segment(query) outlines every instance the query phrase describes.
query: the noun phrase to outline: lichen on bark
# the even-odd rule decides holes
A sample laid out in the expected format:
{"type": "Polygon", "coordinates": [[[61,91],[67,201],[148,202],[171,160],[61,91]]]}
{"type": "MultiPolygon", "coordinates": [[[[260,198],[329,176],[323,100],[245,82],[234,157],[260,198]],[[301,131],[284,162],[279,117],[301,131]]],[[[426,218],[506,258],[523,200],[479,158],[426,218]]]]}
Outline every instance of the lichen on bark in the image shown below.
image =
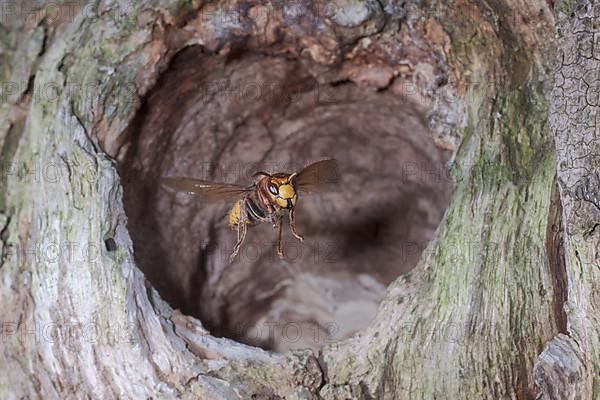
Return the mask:
{"type": "MultiPolygon", "coordinates": [[[[10,61],[0,69],[1,79],[24,83],[0,104],[1,161],[17,168],[8,170],[2,189],[0,303],[4,306],[0,398],[163,398],[283,398],[296,399],[445,398],[594,399],[600,395],[599,284],[598,240],[600,231],[598,196],[597,57],[593,39],[598,34],[598,2],[559,2],[553,10],[546,1],[506,1],[406,4],[409,10],[389,1],[336,1],[339,19],[321,13],[291,23],[283,19],[285,5],[260,3],[255,7],[239,7],[238,2],[143,1],[130,13],[122,13],[125,1],[94,2],[99,13],[81,13],[72,21],[49,22],[47,18],[28,26],[17,19],[1,32],[1,58],[10,61]],[[286,60],[299,61],[322,83],[348,81],[373,93],[396,92],[407,82],[420,88],[416,96],[406,99],[415,114],[429,120],[437,145],[452,150],[454,190],[444,218],[415,269],[392,282],[373,322],[353,338],[327,346],[316,353],[306,350],[277,354],[211,335],[199,320],[172,310],[145,279],[134,259],[118,165],[144,110],[144,101],[179,52],[197,45],[210,56],[236,60],[240,43],[256,52],[286,53],[286,60]],[[89,321],[110,335],[94,341],[81,332],[60,331],[63,340],[51,340],[38,330],[52,325],[79,329],[89,321]],[[29,175],[40,166],[57,165],[66,173],[57,181],[29,175]],[[40,256],[33,248],[50,245],[72,249],[58,260],[40,256]],[[35,99],[35,87],[58,87],[53,101],[35,99]],[[213,18],[218,9],[241,12],[230,25],[213,18]],[[264,20],[240,11],[271,9],[274,20],[264,20]],[[558,19],[559,42],[554,42],[554,10],[558,19]],[[455,101],[437,98],[446,92],[458,96],[455,101]]],[[[321,1],[297,3],[303,12],[323,10],[321,1]]]]}

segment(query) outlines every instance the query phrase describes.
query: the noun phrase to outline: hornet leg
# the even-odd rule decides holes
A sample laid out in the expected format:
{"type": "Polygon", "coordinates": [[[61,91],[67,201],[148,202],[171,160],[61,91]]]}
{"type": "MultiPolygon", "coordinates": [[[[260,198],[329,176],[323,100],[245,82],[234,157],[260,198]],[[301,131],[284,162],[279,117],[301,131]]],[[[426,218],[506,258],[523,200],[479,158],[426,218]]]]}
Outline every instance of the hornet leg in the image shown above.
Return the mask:
{"type": "Polygon", "coordinates": [[[290,227],[293,234],[300,242],[303,242],[304,238],[303,236],[299,234],[296,230],[295,221],[295,208],[291,208],[289,215],[290,223],[290,227]]]}
{"type": "Polygon", "coordinates": [[[245,218],[246,214],[245,201],[240,206],[240,218],[238,222],[237,231],[237,241],[235,245],[232,253],[230,257],[230,262],[232,262],[239,252],[242,244],[245,239],[247,231],[247,226],[245,218]]]}
{"type": "Polygon", "coordinates": [[[282,259],[284,258],[284,255],[282,247],[282,231],[283,219],[281,216],[277,219],[275,227],[278,229],[278,237],[277,252],[278,256],[282,259]]]}

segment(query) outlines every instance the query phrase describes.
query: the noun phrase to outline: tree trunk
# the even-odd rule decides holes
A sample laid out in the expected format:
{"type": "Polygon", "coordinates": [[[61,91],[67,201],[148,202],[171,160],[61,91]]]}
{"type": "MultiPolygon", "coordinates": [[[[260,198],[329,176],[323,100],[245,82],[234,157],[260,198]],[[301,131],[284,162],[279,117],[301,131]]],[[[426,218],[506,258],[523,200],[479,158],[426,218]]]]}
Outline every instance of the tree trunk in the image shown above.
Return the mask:
{"type": "MultiPolygon", "coordinates": [[[[396,2],[385,0],[352,0],[277,2],[149,0],[131,3],[107,0],[91,3],[1,2],[0,48],[2,92],[0,131],[3,162],[0,302],[3,306],[0,393],[1,398],[412,399],[600,399],[600,159],[598,47],[600,2],[528,0],[396,2]],[[301,209],[310,250],[296,265],[248,256],[229,266],[223,256],[232,234],[218,224],[225,208],[193,203],[160,190],[157,179],[165,175],[198,174],[198,163],[206,162],[209,178],[216,178],[215,166],[272,161],[282,164],[333,154],[341,162],[340,189],[301,209]],[[314,318],[329,337],[328,319],[344,329],[341,341],[301,341],[302,347],[285,344],[280,327],[265,339],[231,329],[264,320],[277,311],[284,322],[314,318]],[[321,242],[340,250],[334,263],[326,263],[321,242]],[[349,296],[331,306],[323,294],[329,290],[349,296]],[[342,326],[343,312],[359,316],[342,326]],[[448,174],[432,170],[448,162],[448,174]],[[269,88],[255,97],[248,90],[269,88]]],[[[274,241],[272,230],[256,230],[259,240],[274,241]]]]}

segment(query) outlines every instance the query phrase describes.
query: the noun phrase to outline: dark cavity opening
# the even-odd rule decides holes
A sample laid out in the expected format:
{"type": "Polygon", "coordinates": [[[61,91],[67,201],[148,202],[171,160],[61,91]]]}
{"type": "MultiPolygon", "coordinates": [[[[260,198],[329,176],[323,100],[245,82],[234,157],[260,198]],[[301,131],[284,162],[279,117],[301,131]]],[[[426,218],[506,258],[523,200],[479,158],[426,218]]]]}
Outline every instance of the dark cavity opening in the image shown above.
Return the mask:
{"type": "Polygon", "coordinates": [[[174,307],[199,318],[212,333],[280,352],[292,348],[317,347],[349,336],[365,326],[374,315],[388,283],[414,267],[440,221],[449,201],[451,183],[444,171],[448,155],[433,144],[421,108],[391,90],[369,90],[350,81],[320,84],[309,67],[297,60],[248,52],[234,58],[204,53],[200,47],[189,47],[178,54],[145,101],[119,157],[124,184],[128,226],[133,238],[137,263],[165,300],[174,307]],[[340,163],[339,185],[335,191],[298,199],[298,229],[307,239],[300,245],[284,226],[284,248],[288,257],[281,261],[276,255],[277,232],[268,224],[250,228],[238,260],[231,265],[228,260],[237,235],[227,227],[226,215],[231,204],[208,202],[182,194],[175,195],[159,186],[160,176],[186,176],[227,182],[249,183],[251,175],[258,170],[290,172],[322,157],[335,157],[340,163]]]}

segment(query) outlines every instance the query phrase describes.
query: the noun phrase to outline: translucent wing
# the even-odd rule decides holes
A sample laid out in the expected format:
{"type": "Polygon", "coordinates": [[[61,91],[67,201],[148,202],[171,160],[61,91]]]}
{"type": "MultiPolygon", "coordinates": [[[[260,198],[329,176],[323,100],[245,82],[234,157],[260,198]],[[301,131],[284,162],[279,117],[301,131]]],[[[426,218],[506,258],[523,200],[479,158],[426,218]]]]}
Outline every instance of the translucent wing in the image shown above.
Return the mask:
{"type": "Polygon", "coordinates": [[[251,188],[245,187],[238,185],[212,182],[190,178],[178,177],[167,177],[161,179],[161,183],[165,186],[176,191],[183,192],[193,195],[197,194],[212,200],[217,200],[230,199],[242,196],[252,190],[251,188]]]}
{"type": "Polygon", "coordinates": [[[328,159],[319,161],[309,165],[300,171],[295,178],[296,185],[301,192],[312,193],[320,191],[327,187],[327,184],[335,183],[337,180],[337,171],[338,167],[336,159],[328,159]]]}

